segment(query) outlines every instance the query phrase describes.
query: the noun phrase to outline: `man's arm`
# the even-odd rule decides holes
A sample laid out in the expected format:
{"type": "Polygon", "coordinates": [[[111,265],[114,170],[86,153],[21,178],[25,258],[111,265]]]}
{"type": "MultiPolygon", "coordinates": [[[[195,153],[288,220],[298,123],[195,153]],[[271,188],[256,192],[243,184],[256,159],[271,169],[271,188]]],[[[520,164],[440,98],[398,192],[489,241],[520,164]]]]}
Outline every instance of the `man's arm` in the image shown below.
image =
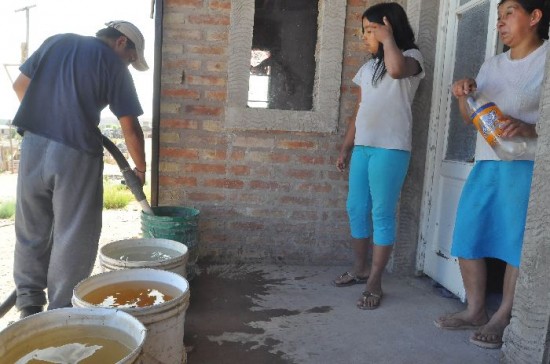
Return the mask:
{"type": "Polygon", "coordinates": [[[129,115],[118,118],[124,136],[126,145],[137,170],[136,173],[144,185],[145,182],[145,177],[146,165],[144,145],[144,137],[142,129],[138,121],[137,117],[129,115]]]}
{"type": "Polygon", "coordinates": [[[21,73],[19,75],[13,84],[13,89],[15,92],[20,102],[21,102],[26,92],[31,80],[30,78],[21,73]]]}

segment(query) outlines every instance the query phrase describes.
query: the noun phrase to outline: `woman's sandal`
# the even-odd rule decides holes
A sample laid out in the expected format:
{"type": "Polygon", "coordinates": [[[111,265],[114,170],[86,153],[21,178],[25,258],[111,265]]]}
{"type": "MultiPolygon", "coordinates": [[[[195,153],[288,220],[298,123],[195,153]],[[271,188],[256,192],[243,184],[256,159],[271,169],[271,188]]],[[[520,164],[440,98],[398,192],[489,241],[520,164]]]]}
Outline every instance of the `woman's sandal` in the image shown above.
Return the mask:
{"type": "Polygon", "coordinates": [[[368,310],[372,310],[378,308],[380,305],[381,300],[383,296],[382,291],[380,294],[376,294],[368,291],[364,291],[360,300],[357,304],[358,309],[368,310]],[[371,304],[369,306],[368,303],[369,300],[371,300],[371,304]]]}
{"type": "Polygon", "coordinates": [[[362,277],[354,275],[353,274],[349,272],[345,272],[332,281],[332,285],[336,287],[345,287],[357,284],[363,284],[367,282],[368,276],[366,277],[362,277]]]}

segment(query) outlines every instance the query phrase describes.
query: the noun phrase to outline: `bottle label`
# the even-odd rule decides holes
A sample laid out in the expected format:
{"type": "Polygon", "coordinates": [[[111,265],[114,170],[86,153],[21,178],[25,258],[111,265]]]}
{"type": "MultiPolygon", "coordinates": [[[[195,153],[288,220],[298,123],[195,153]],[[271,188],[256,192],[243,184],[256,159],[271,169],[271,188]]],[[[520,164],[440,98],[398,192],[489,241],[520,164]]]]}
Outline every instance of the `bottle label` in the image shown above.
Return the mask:
{"type": "Polygon", "coordinates": [[[503,115],[499,108],[492,102],[485,104],[472,113],[471,119],[476,128],[482,135],[485,139],[493,148],[497,143],[497,137],[500,137],[502,133],[502,129],[500,127],[500,121],[503,117],[503,115]]]}

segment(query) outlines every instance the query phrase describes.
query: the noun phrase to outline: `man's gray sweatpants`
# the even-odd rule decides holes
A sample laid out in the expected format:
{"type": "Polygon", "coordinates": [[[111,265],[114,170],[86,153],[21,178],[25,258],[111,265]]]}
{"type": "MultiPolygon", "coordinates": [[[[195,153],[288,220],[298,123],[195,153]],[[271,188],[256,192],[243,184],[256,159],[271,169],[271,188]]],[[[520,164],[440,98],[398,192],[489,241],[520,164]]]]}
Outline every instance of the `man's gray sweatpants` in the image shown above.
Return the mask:
{"type": "Polygon", "coordinates": [[[47,288],[49,309],[71,306],[72,290],[77,283],[91,274],[96,257],[102,221],[103,183],[102,185],[103,161],[102,157],[82,152],[46,138],[25,132],[21,148],[21,157],[18,176],[15,226],[16,238],[14,269],[14,278],[17,290],[17,308],[47,304],[44,289],[47,288]]]}

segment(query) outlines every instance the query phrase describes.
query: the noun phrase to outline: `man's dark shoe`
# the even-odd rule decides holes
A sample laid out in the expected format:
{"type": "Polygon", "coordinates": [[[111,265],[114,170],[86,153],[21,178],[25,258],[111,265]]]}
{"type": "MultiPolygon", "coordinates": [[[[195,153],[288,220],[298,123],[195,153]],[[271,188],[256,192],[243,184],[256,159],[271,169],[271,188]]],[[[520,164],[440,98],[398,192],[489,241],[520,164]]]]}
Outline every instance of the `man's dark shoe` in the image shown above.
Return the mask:
{"type": "Polygon", "coordinates": [[[39,313],[43,311],[43,306],[29,306],[22,308],[20,311],[20,319],[39,313]]]}

